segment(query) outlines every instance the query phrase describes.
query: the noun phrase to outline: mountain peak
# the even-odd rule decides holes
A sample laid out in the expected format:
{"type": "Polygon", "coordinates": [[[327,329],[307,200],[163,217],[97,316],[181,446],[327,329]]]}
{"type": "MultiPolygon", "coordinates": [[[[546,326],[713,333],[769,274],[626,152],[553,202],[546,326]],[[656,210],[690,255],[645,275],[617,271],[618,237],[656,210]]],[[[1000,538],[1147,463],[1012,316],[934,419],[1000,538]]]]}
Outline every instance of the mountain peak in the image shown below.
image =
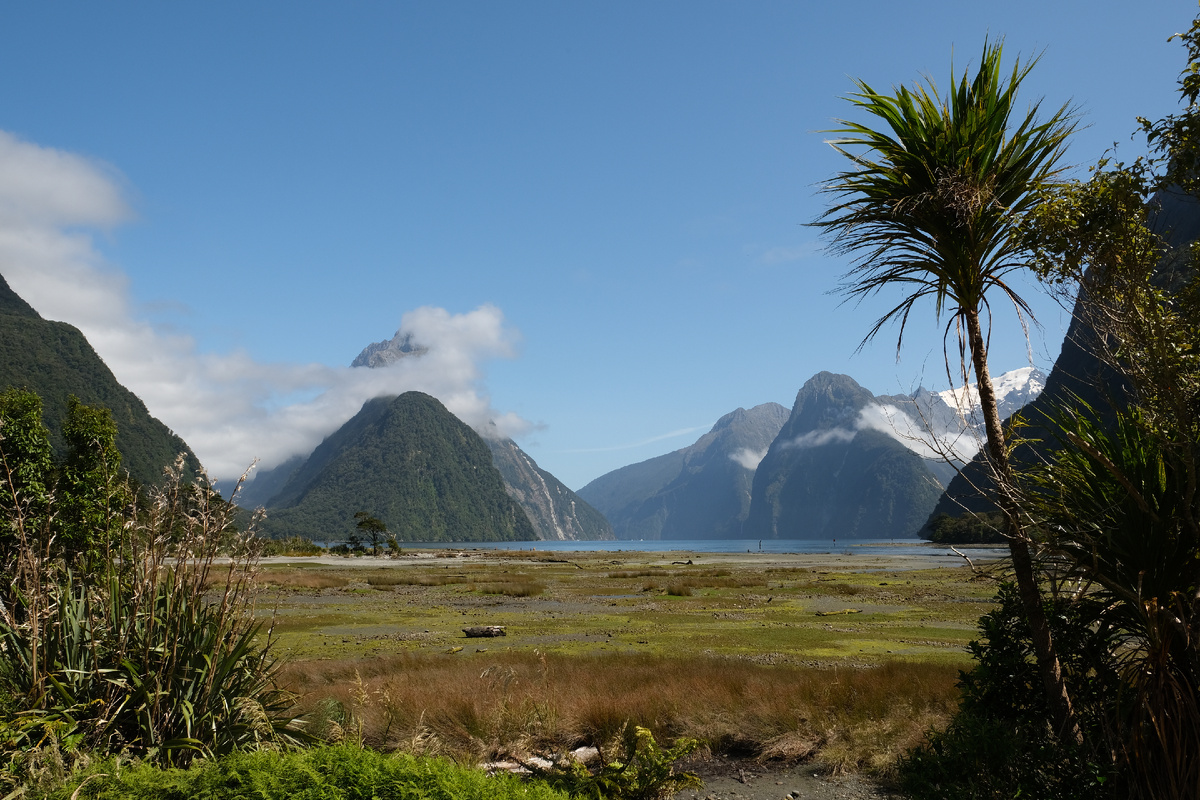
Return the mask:
{"type": "MultiPolygon", "coordinates": [[[[1039,396],[1045,386],[1047,376],[1036,368],[1031,366],[1008,371],[992,378],[993,385],[1001,418],[1006,418],[1039,396]]],[[[969,385],[934,393],[963,418],[969,420],[976,416],[980,403],[976,384],[969,385]]]]}
{"type": "Polygon", "coordinates": [[[351,367],[365,367],[374,368],[385,367],[404,358],[419,356],[427,352],[427,348],[414,343],[411,334],[398,331],[393,338],[368,345],[351,363],[351,367]]]}

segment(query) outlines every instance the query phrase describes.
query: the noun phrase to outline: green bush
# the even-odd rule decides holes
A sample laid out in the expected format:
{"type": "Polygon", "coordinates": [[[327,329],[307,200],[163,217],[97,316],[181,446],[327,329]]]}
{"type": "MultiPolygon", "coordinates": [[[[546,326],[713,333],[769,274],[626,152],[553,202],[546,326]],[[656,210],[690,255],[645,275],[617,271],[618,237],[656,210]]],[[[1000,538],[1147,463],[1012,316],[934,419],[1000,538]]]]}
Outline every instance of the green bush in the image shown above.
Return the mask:
{"type": "Polygon", "coordinates": [[[1008,542],[1003,533],[1004,529],[1003,516],[998,513],[968,513],[956,518],[945,513],[939,513],[926,524],[930,541],[939,544],[1000,544],[1008,542]]]}
{"type": "MultiPolygon", "coordinates": [[[[981,639],[970,643],[975,668],[959,676],[963,696],[958,713],[944,732],[935,732],[899,763],[899,786],[915,800],[938,799],[975,800],[1028,797],[1050,800],[1097,800],[1108,797],[1123,797],[1111,758],[1085,744],[1074,747],[1053,734],[1050,714],[1032,653],[1029,631],[1015,587],[1006,583],[999,589],[999,607],[979,620],[981,639]]],[[[1105,632],[1080,623],[1089,616],[1086,601],[1046,606],[1063,659],[1062,666],[1090,746],[1101,743],[1105,697],[1113,696],[1117,675],[1096,670],[1097,656],[1109,647],[1105,632]]]]}
{"type": "Polygon", "coordinates": [[[159,768],[149,764],[121,765],[113,758],[93,765],[52,790],[26,795],[32,800],[185,800],[196,797],[206,800],[413,800],[566,800],[566,795],[538,781],[525,781],[511,774],[488,775],[479,770],[457,766],[446,760],[397,755],[390,756],[351,745],[337,745],[290,752],[244,752],[194,763],[190,769],[159,768]]]}

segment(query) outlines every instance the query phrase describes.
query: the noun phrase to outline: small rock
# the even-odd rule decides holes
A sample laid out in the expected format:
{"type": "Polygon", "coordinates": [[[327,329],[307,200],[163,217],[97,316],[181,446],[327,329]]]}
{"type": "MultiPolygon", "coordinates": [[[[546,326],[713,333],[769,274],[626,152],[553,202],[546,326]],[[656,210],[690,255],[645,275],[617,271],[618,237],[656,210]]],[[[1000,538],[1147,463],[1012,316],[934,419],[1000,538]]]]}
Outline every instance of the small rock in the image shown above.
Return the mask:
{"type": "Polygon", "coordinates": [[[572,759],[580,763],[586,764],[598,758],[600,754],[598,748],[594,747],[580,747],[571,752],[572,759]]]}
{"type": "Polygon", "coordinates": [[[497,625],[487,625],[485,626],[474,626],[462,629],[465,635],[469,638],[480,638],[506,636],[505,627],[497,625]]]}

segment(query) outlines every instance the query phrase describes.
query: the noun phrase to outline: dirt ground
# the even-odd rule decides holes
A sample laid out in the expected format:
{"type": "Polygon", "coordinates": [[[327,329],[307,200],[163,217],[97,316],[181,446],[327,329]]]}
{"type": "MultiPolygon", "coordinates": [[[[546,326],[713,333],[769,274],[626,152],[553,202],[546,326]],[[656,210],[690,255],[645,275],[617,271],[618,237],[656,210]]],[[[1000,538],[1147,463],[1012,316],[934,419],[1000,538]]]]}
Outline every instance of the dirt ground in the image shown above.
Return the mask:
{"type": "Polygon", "coordinates": [[[766,766],[751,762],[741,762],[716,758],[689,768],[705,781],[701,789],[687,789],[677,794],[674,800],[890,800],[901,796],[889,793],[866,778],[856,775],[835,776],[826,774],[813,764],[799,764],[787,766],[766,766]]]}

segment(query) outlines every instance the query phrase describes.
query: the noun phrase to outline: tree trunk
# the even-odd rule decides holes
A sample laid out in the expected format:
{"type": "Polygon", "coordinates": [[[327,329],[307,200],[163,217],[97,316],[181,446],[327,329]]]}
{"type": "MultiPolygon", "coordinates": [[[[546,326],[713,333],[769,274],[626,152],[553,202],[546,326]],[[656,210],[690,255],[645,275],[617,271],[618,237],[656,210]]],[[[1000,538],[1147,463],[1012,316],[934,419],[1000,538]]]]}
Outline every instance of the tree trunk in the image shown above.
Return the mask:
{"type": "Polygon", "coordinates": [[[976,377],[981,409],[984,418],[988,455],[992,464],[997,490],[997,501],[1005,521],[1006,535],[1019,595],[1029,628],[1036,660],[1046,697],[1059,735],[1077,743],[1082,742],[1082,734],[1075,716],[1042,601],[1027,537],[1024,531],[1014,490],[1014,482],[993,386],[988,369],[988,358],[978,310],[965,311],[972,362],[976,377]]]}

